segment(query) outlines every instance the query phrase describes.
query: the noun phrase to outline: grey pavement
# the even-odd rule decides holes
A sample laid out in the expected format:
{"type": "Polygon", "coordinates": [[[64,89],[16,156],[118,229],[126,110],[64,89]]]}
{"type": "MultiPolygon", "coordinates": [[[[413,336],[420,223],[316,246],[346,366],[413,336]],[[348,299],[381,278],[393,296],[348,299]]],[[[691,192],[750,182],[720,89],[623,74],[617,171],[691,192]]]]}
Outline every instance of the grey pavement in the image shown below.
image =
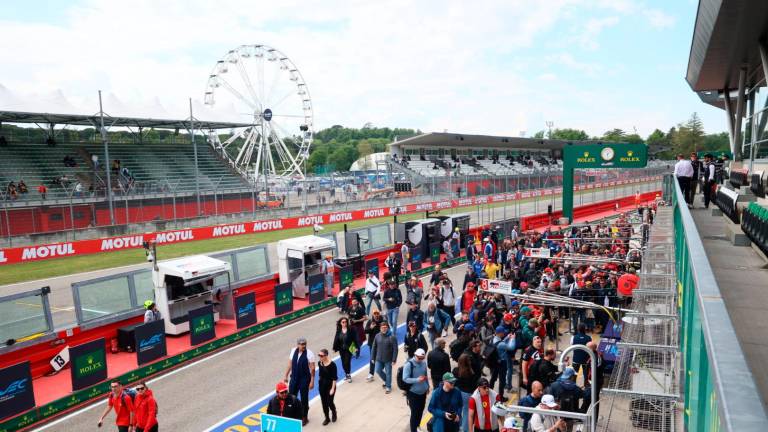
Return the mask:
{"type": "MultiPolygon", "coordinates": [[[[54,327],[59,330],[74,326],[76,322],[71,285],[73,283],[124,272],[150,268],[149,263],[143,263],[121,267],[99,270],[18,283],[0,286],[0,296],[37,289],[44,286],[51,286],[51,293],[49,299],[54,317],[54,327]]],[[[546,212],[549,204],[553,205],[553,211],[561,209],[562,203],[559,196],[541,196],[532,201],[521,202],[512,202],[505,206],[495,207],[491,205],[479,205],[469,212],[472,226],[486,224],[496,221],[546,212]]],[[[645,192],[660,188],[661,183],[653,182],[587,191],[574,196],[574,206],[626,196],[634,195],[636,191],[645,192]]],[[[276,243],[269,243],[270,267],[274,272],[277,268],[276,243]]],[[[458,212],[455,208],[441,212],[452,214],[458,212]]],[[[442,199],[446,197],[425,197],[425,200],[442,199]]]]}
{"type": "MultiPolygon", "coordinates": [[[[340,316],[335,308],[278,329],[155,379],[148,382],[158,402],[160,430],[175,431],[199,431],[208,428],[273,391],[275,383],[283,377],[286,369],[289,353],[298,337],[307,337],[308,348],[316,353],[319,349],[331,347],[336,321],[340,316]]],[[[105,405],[103,400],[35,430],[58,431],[77,431],[96,430],[96,423],[105,405]]],[[[445,271],[460,291],[466,269],[466,265],[459,265],[445,271]]],[[[114,414],[110,414],[105,421],[106,430],[113,428],[114,414]]],[[[366,385],[364,379],[358,378],[349,386],[366,385]]],[[[404,322],[406,310],[401,308],[399,322],[404,322]]],[[[427,286],[430,274],[421,279],[427,286]]],[[[401,398],[396,392],[389,396],[401,398]]],[[[316,416],[310,419],[318,422],[320,418],[316,416]]]]}
{"type": "Polygon", "coordinates": [[[768,271],[765,267],[766,263],[752,247],[735,247],[729,242],[724,233],[726,222],[723,216],[713,216],[710,210],[706,210],[701,207],[701,203],[698,198],[695,202],[698,207],[691,212],[699,232],[710,264],[746,360],[762,399],[763,406],[768,411],[768,372],[765,362],[768,357],[768,316],[765,312],[768,308],[768,271]]]}

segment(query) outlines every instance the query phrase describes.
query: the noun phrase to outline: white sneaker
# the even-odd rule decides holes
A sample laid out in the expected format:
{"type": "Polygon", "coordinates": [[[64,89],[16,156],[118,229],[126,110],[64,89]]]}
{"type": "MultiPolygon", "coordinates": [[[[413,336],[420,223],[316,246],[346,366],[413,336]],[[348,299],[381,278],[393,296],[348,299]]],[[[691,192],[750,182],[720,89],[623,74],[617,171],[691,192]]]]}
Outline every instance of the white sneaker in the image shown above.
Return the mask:
{"type": "Polygon", "coordinates": [[[372,382],[374,378],[372,374],[369,374],[366,379],[367,382],[372,382]]]}

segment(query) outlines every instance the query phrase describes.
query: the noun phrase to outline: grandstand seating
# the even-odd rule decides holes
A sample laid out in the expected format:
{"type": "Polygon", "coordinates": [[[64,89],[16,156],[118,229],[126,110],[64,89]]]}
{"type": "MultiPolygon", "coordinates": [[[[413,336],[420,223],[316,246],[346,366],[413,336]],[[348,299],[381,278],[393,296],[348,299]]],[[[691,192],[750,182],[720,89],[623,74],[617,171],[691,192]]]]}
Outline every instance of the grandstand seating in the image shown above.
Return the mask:
{"type": "Polygon", "coordinates": [[[764,254],[768,255],[768,208],[763,207],[752,201],[744,210],[742,216],[742,230],[751,240],[764,254]]]}
{"type": "MultiPolygon", "coordinates": [[[[37,192],[38,185],[45,184],[48,188],[48,198],[68,198],[73,186],[79,182],[83,185],[83,196],[89,196],[88,189],[93,184],[95,191],[103,196],[106,182],[106,169],[104,165],[103,146],[99,143],[59,143],[53,147],[42,143],[16,143],[0,148],[0,183],[4,190],[10,181],[24,180],[29,189],[27,196],[19,195],[19,200],[37,200],[41,197],[37,192]],[[90,154],[98,154],[101,167],[93,171],[90,154]],[[77,164],[74,168],[65,166],[63,160],[66,155],[73,158],[77,164]],[[55,181],[65,175],[69,180],[69,186],[65,189],[55,181]]],[[[135,180],[128,193],[134,194],[168,192],[187,193],[195,190],[195,170],[193,150],[189,144],[135,143],[110,143],[110,159],[121,161],[121,167],[126,167],[135,180]]],[[[199,183],[201,190],[223,190],[247,187],[247,183],[221,160],[207,144],[198,144],[199,183]]],[[[126,177],[113,175],[113,185],[116,177],[127,187],[129,182],[126,177]]]]}

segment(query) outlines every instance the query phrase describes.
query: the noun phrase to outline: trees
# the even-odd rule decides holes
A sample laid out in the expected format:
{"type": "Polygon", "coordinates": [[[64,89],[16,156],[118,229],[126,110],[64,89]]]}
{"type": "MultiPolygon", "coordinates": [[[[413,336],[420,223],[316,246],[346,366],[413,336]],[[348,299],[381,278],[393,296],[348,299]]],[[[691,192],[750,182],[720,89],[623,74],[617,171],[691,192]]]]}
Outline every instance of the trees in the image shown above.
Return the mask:
{"type": "Polygon", "coordinates": [[[553,130],[550,138],[555,139],[559,139],[569,141],[581,141],[588,140],[589,138],[588,134],[582,130],[567,128],[561,129],[555,129],[553,130]]]}
{"type": "Polygon", "coordinates": [[[615,128],[605,132],[600,140],[606,141],[615,142],[625,142],[626,138],[626,134],[623,130],[618,128],[615,128]]]}
{"type": "Polygon", "coordinates": [[[703,124],[695,111],[685,123],[678,124],[677,130],[672,137],[672,142],[675,153],[681,153],[685,155],[702,149],[704,141],[704,135],[703,124]]]}

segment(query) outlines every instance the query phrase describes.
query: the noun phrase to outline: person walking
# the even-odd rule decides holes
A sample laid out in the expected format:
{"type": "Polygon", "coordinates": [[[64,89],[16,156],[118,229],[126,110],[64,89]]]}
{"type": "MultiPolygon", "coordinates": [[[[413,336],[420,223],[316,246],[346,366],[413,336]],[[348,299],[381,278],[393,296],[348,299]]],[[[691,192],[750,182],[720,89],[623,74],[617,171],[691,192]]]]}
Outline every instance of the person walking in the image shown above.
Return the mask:
{"type": "Polygon", "coordinates": [[[146,382],[141,382],[135,389],[137,393],[134,403],[135,407],[135,422],[136,432],[158,432],[158,423],[157,418],[158,406],[152,391],[147,387],[146,382]]]}
{"type": "MultiPolygon", "coordinates": [[[[531,386],[531,392],[519,400],[518,405],[525,407],[534,408],[538,406],[541,402],[544,387],[540,381],[534,381],[531,386]]],[[[530,413],[522,413],[521,411],[520,416],[524,422],[522,431],[529,431],[528,427],[532,414],[530,413]]]]}
{"type": "Polygon", "coordinates": [[[397,324],[400,306],[403,300],[402,295],[398,287],[393,284],[388,284],[386,290],[384,291],[383,298],[387,308],[387,320],[394,335],[397,330],[397,324]]]}
{"type": "Polygon", "coordinates": [[[373,353],[373,347],[374,339],[380,331],[380,325],[385,321],[383,316],[379,310],[374,310],[373,314],[366,324],[365,327],[365,332],[367,335],[367,343],[369,350],[370,357],[369,364],[369,373],[366,380],[369,382],[373,381],[374,376],[375,364],[373,353]]]}
{"type": "Polygon", "coordinates": [[[462,400],[460,391],[453,387],[456,382],[456,378],[452,373],[448,372],[442,376],[442,385],[433,391],[429,402],[428,411],[433,415],[432,428],[432,432],[458,432],[461,419],[462,400]]]}
{"type": "Polygon", "coordinates": [[[319,385],[318,390],[321,400],[322,407],[325,418],[322,424],[324,426],[328,425],[331,421],[337,422],[337,412],[334,400],[338,375],[336,364],[330,359],[327,349],[321,349],[318,353],[319,385]],[[329,419],[329,410],[332,416],[329,419]]]}
{"type": "Polygon", "coordinates": [[[444,311],[438,308],[435,302],[430,302],[427,306],[427,310],[424,314],[425,325],[429,338],[430,344],[434,349],[436,338],[447,336],[447,329],[450,328],[451,324],[450,316],[444,311]]]}
{"type": "Polygon", "coordinates": [[[418,323],[414,321],[409,321],[408,323],[407,332],[404,341],[404,352],[406,352],[409,359],[413,357],[418,349],[427,350],[427,342],[422,333],[422,329],[418,327],[418,323]]]}
{"type": "Polygon", "coordinates": [[[446,342],[445,339],[440,338],[435,341],[435,345],[429,353],[427,357],[427,364],[430,371],[430,375],[432,382],[434,388],[438,388],[442,380],[443,374],[451,371],[451,367],[450,356],[445,351],[446,342]]]}
{"type": "Polygon", "coordinates": [[[382,386],[387,394],[391,393],[392,373],[392,369],[396,362],[398,353],[398,347],[397,340],[390,330],[389,323],[385,321],[380,324],[380,331],[374,339],[372,351],[372,356],[375,360],[375,368],[376,374],[385,382],[382,386]]]}
{"type": "Polygon", "coordinates": [[[440,307],[448,316],[452,324],[455,324],[456,304],[457,300],[451,280],[447,276],[440,282],[440,297],[442,300],[440,307]]]}
{"type": "Polygon", "coordinates": [[[275,389],[276,395],[268,402],[267,409],[267,414],[299,420],[302,420],[304,415],[304,407],[300,400],[294,395],[289,393],[287,385],[283,382],[278,382],[275,389]]]}
{"type": "Polygon", "coordinates": [[[382,309],[380,301],[381,297],[381,283],[376,275],[374,271],[369,271],[366,279],[365,288],[365,295],[368,300],[368,304],[366,306],[366,315],[370,315],[371,311],[371,305],[375,302],[377,309],[381,311],[382,309]]]}
{"type": "Polygon", "coordinates": [[[307,342],[305,338],[301,337],[297,339],[297,346],[291,350],[287,369],[285,373],[284,382],[289,383],[289,391],[292,395],[301,397],[303,412],[302,422],[305,426],[308,422],[309,397],[308,399],[309,390],[314,388],[315,366],[315,356],[313,352],[307,349],[307,342]]]}
{"type": "Polygon", "coordinates": [[[420,348],[414,352],[414,357],[408,360],[404,366],[403,371],[403,380],[410,386],[406,392],[407,401],[410,411],[410,432],[417,432],[421,421],[426,403],[427,392],[429,391],[429,384],[427,376],[427,364],[425,361],[426,352],[420,348]]]}
{"type": "Polygon", "coordinates": [[[703,172],[703,167],[702,163],[698,158],[697,152],[692,152],[690,155],[690,162],[692,166],[693,170],[693,174],[691,182],[690,187],[691,202],[693,202],[696,192],[701,173],[703,172]]]}
{"type": "MultiPolygon", "coordinates": [[[[586,327],[584,323],[580,323],[576,334],[572,336],[570,343],[572,345],[581,345],[586,346],[587,343],[592,341],[592,338],[586,334],[586,327]]],[[[572,366],[576,373],[588,363],[589,355],[582,350],[576,350],[573,354],[573,359],[572,366]]]]}
{"type": "Polygon", "coordinates": [[[462,402],[461,405],[461,431],[468,431],[468,415],[469,399],[477,387],[481,371],[476,371],[472,364],[472,360],[470,354],[466,352],[459,356],[458,361],[458,366],[453,369],[452,374],[456,378],[455,387],[459,390],[462,402]]]}
{"type": "Polygon", "coordinates": [[[108,402],[96,426],[101,427],[104,419],[109,412],[114,409],[116,416],[115,423],[119,432],[130,432],[135,423],[134,405],[131,396],[126,393],[122,385],[119,381],[112,381],[110,384],[110,392],[108,396],[108,402]]]}
{"type": "Polygon", "coordinates": [[[469,432],[498,432],[499,428],[499,418],[492,408],[494,404],[501,401],[501,396],[492,389],[487,379],[481,378],[478,382],[478,386],[469,399],[468,418],[469,432]]]}
{"type": "Polygon", "coordinates": [[[332,297],[333,295],[334,275],[336,264],[334,263],[331,255],[326,255],[325,259],[322,262],[322,273],[324,277],[325,292],[327,297],[332,297]]]}
{"type": "Polygon", "coordinates": [[[346,380],[348,382],[352,382],[351,373],[351,361],[353,354],[356,354],[359,348],[356,342],[357,338],[354,331],[349,325],[349,321],[347,317],[342,317],[337,321],[335,334],[332,347],[333,351],[339,353],[346,380]]]}
{"type": "Polygon", "coordinates": [[[399,278],[401,273],[402,267],[402,262],[398,254],[391,252],[387,258],[384,263],[390,273],[394,279],[395,283],[399,286],[399,278]]]}
{"type": "Polygon", "coordinates": [[[683,154],[677,154],[677,161],[674,167],[674,175],[676,178],[686,201],[690,209],[692,206],[692,201],[690,198],[690,184],[692,180],[694,172],[693,171],[693,167],[689,161],[685,160],[683,154]]]}
{"type": "Polygon", "coordinates": [[[407,274],[408,270],[408,263],[411,261],[410,250],[406,240],[402,245],[400,251],[401,260],[402,266],[402,270],[404,270],[407,274]]]}

